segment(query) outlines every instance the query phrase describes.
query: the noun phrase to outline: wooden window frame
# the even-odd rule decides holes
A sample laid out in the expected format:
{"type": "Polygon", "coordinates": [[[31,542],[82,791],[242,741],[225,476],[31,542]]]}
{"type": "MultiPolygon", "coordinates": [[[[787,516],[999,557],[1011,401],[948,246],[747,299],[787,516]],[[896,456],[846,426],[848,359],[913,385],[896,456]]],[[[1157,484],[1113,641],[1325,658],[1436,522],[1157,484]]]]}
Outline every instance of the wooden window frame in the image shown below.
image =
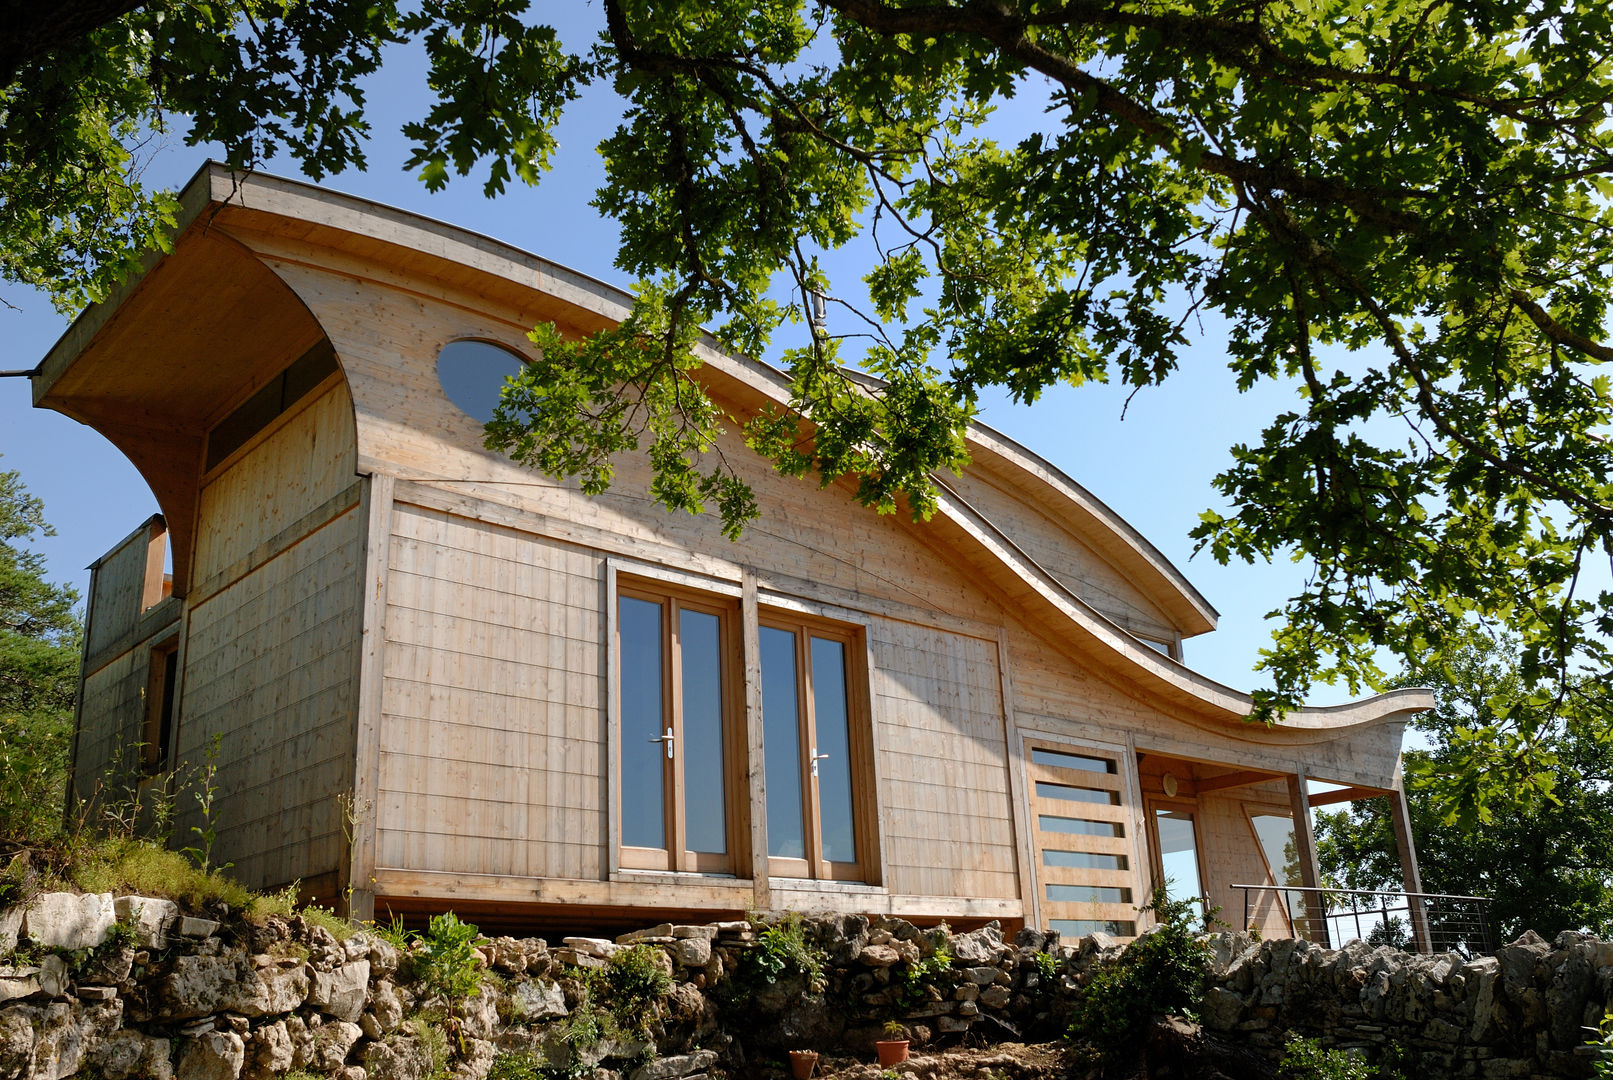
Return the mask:
{"type": "MultiPolygon", "coordinates": [[[[1278,868],[1271,865],[1266,849],[1253,820],[1256,815],[1286,818],[1290,821],[1291,827],[1297,830],[1291,809],[1276,803],[1240,801],[1240,806],[1249,834],[1265,870],[1273,896],[1284,894],[1285,890],[1295,887],[1279,881],[1276,876],[1278,868]]],[[[1290,937],[1302,937],[1286,898],[1275,906],[1281,914],[1283,921],[1287,924],[1290,937]]]]}
{"type": "MultiPolygon", "coordinates": [[[[1156,810],[1185,811],[1192,815],[1195,862],[1201,894],[1193,899],[1204,905],[1208,904],[1207,897],[1211,890],[1206,864],[1202,828],[1202,808],[1196,798],[1146,795],[1143,800],[1149,853],[1149,862],[1152,878],[1150,892],[1165,885],[1162,844],[1158,832],[1156,810]]],[[[1185,898],[1173,897],[1178,900],[1185,898]]]]}
{"type": "Polygon", "coordinates": [[[171,768],[174,738],[177,732],[177,717],[179,705],[178,634],[152,645],[149,653],[141,752],[142,766],[147,773],[158,773],[171,768]],[[168,669],[170,662],[175,666],[171,674],[168,669]]]}
{"type": "Polygon", "coordinates": [[[802,808],[805,855],[802,859],[767,855],[768,874],[773,877],[801,880],[825,880],[864,883],[873,881],[878,858],[872,714],[864,628],[797,612],[768,607],[758,611],[758,626],[791,633],[795,638],[797,721],[799,740],[796,757],[805,804],[802,808]],[[817,777],[811,773],[812,756],[816,743],[816,704],[811,672],[810,639],[834,640],[843,646],[854,841],[856,862],[832,862],[822,858],[821,809],[817,777]]]}
{"type": "MultiPolygon", "coordinates": [[[[617,657],[615,694],[620,696],[622,646],[619,608],[624,597],[661,606],[662,692],[663,725],[673,728],[674,752],[671,761],[663,766],[663,813],[669,847],[649,848],[628,845],[618,837],[618,866],[625,871],[665,871],[742,877],[750,861],[749,790],[746,778],[747,743],[743,721],[744,684],[740,648],[740,609],[732,598],[658,580],[618,574],[613,605],[617,608],[612,645],[617,657]],[[678,613],[685,609],[712,615],[718,619],[722,727],[725,854],[694,852],[687,849],[684,804],[684,748],[681,682],[681,637],[678,613]]],[[[615,809],[619,819],[621,812],[622,765],[619,754],[614,765],[615,809]]]]}

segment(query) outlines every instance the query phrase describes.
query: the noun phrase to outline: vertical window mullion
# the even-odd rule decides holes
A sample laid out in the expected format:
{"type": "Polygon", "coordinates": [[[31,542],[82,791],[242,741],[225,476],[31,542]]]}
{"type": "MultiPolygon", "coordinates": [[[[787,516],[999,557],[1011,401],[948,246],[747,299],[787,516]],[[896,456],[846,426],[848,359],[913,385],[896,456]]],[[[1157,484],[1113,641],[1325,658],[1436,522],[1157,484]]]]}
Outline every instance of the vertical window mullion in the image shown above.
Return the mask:
{"type": "Polygon", "coordinates": [[[684,816],[683,777],[684,744],[683,740],[682,707],[683,687],[681,645],[681,604],[675,599],[669,599],[666,608],[668,616],[667,651],[665,665],[669,681],[667,700],[666,726],[672,734],[670,758],[663,752],[667,779],[666,788],[668,803],[668,832],[667,843],[673,870],[687,869],[684,816]]]}
{"type": "Polygon", "coordinates": [[[813,769],[816,746],[809,637],[805,630],[799,629],[795,633],[796,639],[802,745],[804,812],[808,862],[812,878],[826,876],[822,855],[819,786],[813,769]]]}

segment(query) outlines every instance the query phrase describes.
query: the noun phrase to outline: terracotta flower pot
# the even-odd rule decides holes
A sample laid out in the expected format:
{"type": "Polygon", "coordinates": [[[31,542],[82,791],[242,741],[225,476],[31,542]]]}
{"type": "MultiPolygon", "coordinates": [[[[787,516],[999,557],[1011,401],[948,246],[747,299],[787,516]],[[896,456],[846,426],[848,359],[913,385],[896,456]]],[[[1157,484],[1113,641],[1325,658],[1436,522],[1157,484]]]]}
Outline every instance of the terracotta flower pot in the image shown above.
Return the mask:
{"type": "Polygon", "coordinates": [[[819,1060],[819,1053],[814,1051],[790,1050],[789,1057],[792,1075],[797,1080],[810,1080],[819,1060]]]}
{"type": "Polygon", "coordinates": [[[908,1056],[909,1040],[905,1039],[885,1040],[876,1041],[876,1048],[878,1055],[879,1063],[882,1068],[888,1068],[907,1060],[908,1056]]]}

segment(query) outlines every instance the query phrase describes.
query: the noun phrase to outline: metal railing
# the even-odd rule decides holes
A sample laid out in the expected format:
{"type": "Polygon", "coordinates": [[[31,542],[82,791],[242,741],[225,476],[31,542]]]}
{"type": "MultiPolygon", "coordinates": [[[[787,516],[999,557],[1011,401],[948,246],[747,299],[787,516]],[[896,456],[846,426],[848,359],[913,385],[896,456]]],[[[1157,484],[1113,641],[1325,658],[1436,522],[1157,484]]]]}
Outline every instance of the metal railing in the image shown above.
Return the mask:
{"type": "Polygon", "coordinates": [[[1283,911],[1292,934],[1331,948],[1352,938],[1425,953],[1455,952],[1468,957],[1493,952],[1486,898],[1443,894],[1262,885],[1232,885],[1243,893],[1243,929],[1265,920],[1260,901],[1267,896],[1283,911]]]}

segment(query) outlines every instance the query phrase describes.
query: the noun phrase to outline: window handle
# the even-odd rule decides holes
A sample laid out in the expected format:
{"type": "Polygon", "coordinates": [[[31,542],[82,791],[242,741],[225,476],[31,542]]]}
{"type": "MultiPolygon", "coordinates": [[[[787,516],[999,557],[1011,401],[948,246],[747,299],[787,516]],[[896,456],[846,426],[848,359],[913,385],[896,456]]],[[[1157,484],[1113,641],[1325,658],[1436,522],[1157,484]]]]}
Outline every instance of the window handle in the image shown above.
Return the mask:
{"type": "MultiPolygon", "coordinates": [[[[652,738],[646,741],[653,743],[663,743],[665,746],[665,753],[668,760],[672,759],[674,755],[674,747],[675,738],[672,727],[668,727],[664,735],[659,737],[652,738]]],[[[814,772],[816,767],[814,764],[814,772]]]]}
{"type": "Polygon", "coordinates": [[[810,757],[811,765],[811,775],[818,778],[819,772],[819,761],[828,759],[831,756],[826,753],[820,754],[816,752],[816,748],[814,746],[810,757]]]}

